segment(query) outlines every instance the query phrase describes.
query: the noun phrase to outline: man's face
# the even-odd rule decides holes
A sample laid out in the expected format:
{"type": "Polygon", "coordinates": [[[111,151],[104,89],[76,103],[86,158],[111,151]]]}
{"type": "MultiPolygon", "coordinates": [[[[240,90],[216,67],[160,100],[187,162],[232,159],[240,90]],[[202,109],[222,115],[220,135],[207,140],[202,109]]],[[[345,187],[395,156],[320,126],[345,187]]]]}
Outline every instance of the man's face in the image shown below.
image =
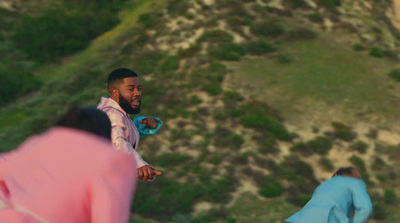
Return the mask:
{"type": "Polygon", "coordinates": [[[124,83],[120,85],[119,92],[119,104],[124,111],[129,114],[137,114],[140,112],[141,100],[141,86],[137,77],[129,77],[123,79],[124,83]]]}

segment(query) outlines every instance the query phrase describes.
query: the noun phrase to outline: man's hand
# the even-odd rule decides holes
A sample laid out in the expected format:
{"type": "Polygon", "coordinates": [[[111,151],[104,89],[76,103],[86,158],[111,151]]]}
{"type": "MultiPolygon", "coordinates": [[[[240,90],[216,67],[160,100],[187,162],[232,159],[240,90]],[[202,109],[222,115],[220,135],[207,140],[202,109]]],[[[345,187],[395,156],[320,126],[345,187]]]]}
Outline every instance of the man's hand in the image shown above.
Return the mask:
{"type": "Polygon", "coordinates": [[[141,167],[138,169],[138,179],[143,179],[145,181],[153,179],[155,176],[163,174],[161,172],[157,171],[152,167],[150,165],[146,165],[141,167]]]}
{"type": "Polygon", "coordinates": [[[155,129],[157,127],[157,123],[156,119],[149,117],[151,118],[142,119],[144,120],[139,120],[139,123],[144,124],[146,124],[146,127],[151,129],[155,129]]]}

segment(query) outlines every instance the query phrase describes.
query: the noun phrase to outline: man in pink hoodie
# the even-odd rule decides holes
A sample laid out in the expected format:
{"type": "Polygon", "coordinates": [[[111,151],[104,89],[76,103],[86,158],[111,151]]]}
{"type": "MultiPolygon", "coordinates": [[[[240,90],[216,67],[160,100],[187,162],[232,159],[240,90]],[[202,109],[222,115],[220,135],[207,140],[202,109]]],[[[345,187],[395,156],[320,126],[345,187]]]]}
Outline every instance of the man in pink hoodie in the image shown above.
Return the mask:
{"type": "Polygon", "coordinates": [[[10,152],[0,154],[0,223],[128,223],[130,216],[130,209],[136,185],[137,175],[135,159],[129,155],[115,151],[110,141],[111,124],[106,114],[94,108],[73,108],[61,119],[57,125],[43,134],[32,136],[16,149],[10,152]]]}
{"type": "MultiPolygon", "coordinates": [[[[111,140],[117,150],[133,155],[136,161],[138,168],[138,178],[146,181],[154,179],[156,175],[161,175],[161,172],[155,170],[153,166],[149,165],[141,156],[137,151],[139,143],[140,133],[130,118],[130,114],[137,114],[140,112],[141,102],[141,86],[137,74],[132,70],[124,68],[118,68],[111,72],[108,79],[108,84],[109,98],[102,97],[101,101],[97,108],[105,112],[108,116],[111,122],[112,127],[111,140]]],[[[148,128],[153,129],[157,127],[157,120],[153,118],[146,118],[139,121],[142,124],[146,125],[148,128]]]]}

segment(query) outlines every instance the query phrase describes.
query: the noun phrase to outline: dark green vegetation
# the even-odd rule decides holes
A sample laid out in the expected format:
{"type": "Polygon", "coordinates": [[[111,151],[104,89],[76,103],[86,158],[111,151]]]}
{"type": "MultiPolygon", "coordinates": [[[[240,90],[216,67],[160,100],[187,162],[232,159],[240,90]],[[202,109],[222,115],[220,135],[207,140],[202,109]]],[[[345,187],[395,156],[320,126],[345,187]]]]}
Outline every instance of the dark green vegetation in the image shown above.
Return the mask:
{"type": "Polygon", "coordinates": [[[399,81],[400,83],[400,69],[394,69],[389,72],[389,76],[396,80],[397,81],[399,81]]]}
{"type": "MultiPolygon", "coordinates": [[[[397,207],[397,170],[392,170],[386,159],[374,158],[367,159],[378,147],[355,132],[351,122],[330,120],[327,125],[332,131],[322,131],[322,126],[314,126],[313,136],[303,140],[302,134],[287,127],[287,118],[295,119],[299,116],[293,106],[301,107],[303,100],[308,98],[335,107],[347,102],[349,108],[358,108],[367,103],[376,114],[397,114],[398,106],[390,93],[397,85],[389,76],[397,80],[396,50],[388,50],[385,46],[357,40],[354,44],[347,45],[335,39],[348,34],[331,32],[331,37],[321,32],[325,15],[335,23],[342,1],[323,0],[317,1],[319,9],[328,10],[323,14],[309,7],[305,1],[284,0],[284,10],[259,5],[253,0],[216,1],[212,6],[202,1],[174,0],[165,1],[137,0],[118,0],[63,3],[23,17],[11,13],[7,18],[19,26],[9,26],[1,40],[9,45],[7,57],[0,64],[0,72],[6,73],[6,81],[0,83],[12,90],[18,89],[13,95],[17,96],[34,91],[31,96],[0,110],[0,150],[5,151],[13,149],[29,135],[42,132],[51,126],[70,104],[96,106],[101,96],[106,96],[106,79],[109,72],[117,67],[129,67],[139,72],[143,89],[143,115],[156,115],[166,123],[156,136],[142,138],[140,152],[148,162],[164,172],[155,182],[139,182],[132,211],[140,222],[280,222],[298,209],[308,201],[315,187],[338,167],[336,160],[331,158],[338,150],[349,152],[348,158],[341,158],[344,163],[355,166],[361,170],[370,190],[385,188],[385,194],[371,193],[375,202],[373,218],[382,222],[395,222],[400,216],[388,211],[397,207]],[[27,33],[35,40],[42,39],[53,45],[49,51],[38,41],[26,41],[27,33]],[[23,77],[23,82],[13,82],[16,68],[23,77]],[[43,24],[44,31],[36,32],[29,24],[43,24]],[[297,10],[306,10],[302,22],[297,21],[297,10]],[[57,35],[46,35],[45,29],[51,29],[57,35]],[[24,66],[12,65],[11,61],[21,62],[24,66]],[[95,14],[82,8],[96,9],[95,14]],[[252,193],[240,195],[246,189],[252,193]],[[243,189],[246,184],[255,188],[243,189]],[[92,24],[87,26],[82,19],[92,24]],[[66,41],[56,41],[58,37],[66,41]]],[[[368,139],[374,142],[378,134],[371,130],[368,139]]],[[[390,149],[382,146],[379,155],[389,153],[390,149]]]]}
{"type": "Polygon", "coordinates": [[[123,7],[124,0],[115,0],[111,1],[62,1],[60,6],[46,10],[35,16],[23,15],[20,21],[16,24],[12,38],[16,45],[33,60],[43,62],[56,60],[63,56],[69,55],[87,47],[91,40],[104,32],[115,26],[119,21],[117,16],[119,9],[123,7]]]}
{"type": "Polygon", "coordinates": [[[291,149],[291,151],[298,152],[305,156],[309,156],[316,153],[322,155],[326,155],[331,148],[332,148],[333,144],[331,139],[323,136],[318,136],[318,137],[305,143],[301,142],[295,143],[291,149]]]}
{"type": "Polygon", "coordinates": [[[14,23],[18,18],[20,14],[4,9],[0,9],[0,55],[1,53],[0,62],[0,107],[15,99],[39,88],[40,84],[38,80],[33,76],[32,71],[34,65],[21,50],[16,47],[13,42],[8,39],[8,36],[12,29],[14,23]]]}
{"type": "Polygon", "coordinates": [[[125,0],[115,0],[113,1],[90,1],[86,2],[76,1],[63,1],[59,5],[51,7],[42,11],[38,11],[30,12],[34,15],[26,14],[22,15],[13,11],[9,11],[1,8],[2,14],[0,18],[1,30],[0,35],[0,52],[2,55],[0,62],[0,106],[18,97],[38,89],[40,85],[40,81],[32,75],[32,70],[36,62],[44,63],[58,61],[61,57],[70,55],[87,47],[92,39],[115,26],[120,21],[116,15],[123,4],[125,0]]]}

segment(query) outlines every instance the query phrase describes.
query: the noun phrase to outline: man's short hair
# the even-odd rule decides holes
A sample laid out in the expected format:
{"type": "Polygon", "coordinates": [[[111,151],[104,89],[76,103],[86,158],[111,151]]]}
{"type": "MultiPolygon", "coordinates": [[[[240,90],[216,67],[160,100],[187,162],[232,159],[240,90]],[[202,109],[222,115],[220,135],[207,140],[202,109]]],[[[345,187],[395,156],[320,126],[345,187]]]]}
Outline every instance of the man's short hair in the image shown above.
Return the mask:
{"type": "Polygon", "coordinates": [[[124,78],[133,77],[138,77],[137,73],[129,69],[125,68],[117,68],[110,73],[108,79],[108,88],[110,92],[112,85],[116,84],[120,84],[122,82],[124,78]]]}

